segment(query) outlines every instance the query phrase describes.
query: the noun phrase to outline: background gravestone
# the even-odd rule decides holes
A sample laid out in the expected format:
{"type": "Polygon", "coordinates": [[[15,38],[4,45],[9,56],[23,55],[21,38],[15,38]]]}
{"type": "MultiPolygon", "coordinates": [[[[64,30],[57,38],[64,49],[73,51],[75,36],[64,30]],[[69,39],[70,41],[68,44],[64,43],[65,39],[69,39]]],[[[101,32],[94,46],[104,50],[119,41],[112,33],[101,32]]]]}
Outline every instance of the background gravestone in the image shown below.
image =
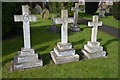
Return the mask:
{"type": "Polygon", "coordinates": [[[48,9],[44,9],[42,13],[42,18],[44,19],[48,19],[49,17],[49,10],[48,9]]]}
{"type": "Polygon", "coordinates": [[[52,25],[50,27],[49,32],[52,33],[56,33],[60,32],[58,28],[57,27],[54,22],[54,18],[52,18],[52,25]]]}
{"type": "Polygon", "coordinates": [[[99,12],[99,17],[104,18],[105,16],[106,10],[106,6],[105,2],[100,2],[99,5],[99,10],[98,8],[99,12]]]}
{"type": "Polygon", "coordinates": [[[41,6],[40,6],[37,4],[36,3],[35,12],[38,14],[42,14],[42,10],[41,6]]]}

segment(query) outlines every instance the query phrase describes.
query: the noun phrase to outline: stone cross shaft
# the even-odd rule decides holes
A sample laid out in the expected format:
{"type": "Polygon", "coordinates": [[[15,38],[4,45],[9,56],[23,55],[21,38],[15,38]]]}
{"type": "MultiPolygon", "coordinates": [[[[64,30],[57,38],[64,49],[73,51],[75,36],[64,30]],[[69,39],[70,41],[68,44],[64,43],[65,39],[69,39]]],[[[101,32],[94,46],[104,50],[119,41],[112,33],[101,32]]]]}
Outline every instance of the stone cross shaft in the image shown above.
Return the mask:
{"type": "Polygon", "coordinates": [[[33,21],[37,21],[37,18],[35,16],[31,15],[29,15],[29,6],[27,5],[22,5],[22,15],[14,15],[14,18],[15,22],[21,22],[22,20],[23,24],[23,28],[24,40],[24,48],[28,48],[27,49],[31,48],[30,39],[30,22],[33,21]]]}
{"type": "Polygon", "coordinates": [[[93,17],[93,22],[88,22],[88,26],[93,26],[92,31],[91,41],[94,42],[96,42],[97,38],[97,34],[98,26],[102,26],[102,22],[100,20],[98,23],[98,16],[96,15],[94,16],[93,17]]]}
{"type": "Polygon", "coordinates": [[[72,18],[68,18],[68,11],[66,10],[61,10],[61,18],[54,19],[54,22],[57,24],[62,24],[61,29],[61,43],[63,43],[63,44],[68,42],[68,23],[73,23],[74,21],[74,19],[72,18]]]}
{"type": "Polygon", "coordinates": [[[78,12],[80,11],[79,4],[80,3],[75,3],[75,7],[71,7],[73,8],[70,10],[75,11],[74,14],[74,23],[72,23],[76,25],[78,21],[78,12]]]}

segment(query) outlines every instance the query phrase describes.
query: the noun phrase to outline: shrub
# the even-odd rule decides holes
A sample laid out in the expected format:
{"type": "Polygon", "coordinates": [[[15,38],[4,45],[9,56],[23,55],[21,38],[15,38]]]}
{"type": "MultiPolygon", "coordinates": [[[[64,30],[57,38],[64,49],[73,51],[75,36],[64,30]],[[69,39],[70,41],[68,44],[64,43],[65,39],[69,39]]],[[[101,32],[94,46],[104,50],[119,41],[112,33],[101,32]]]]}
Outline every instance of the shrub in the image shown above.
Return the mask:
{"type": "Polygon", "coordinates": [[[8,2],[4,2],[6,3],[2,3],[2,36],[3,38],[7,37],[11,35],[14,36],[12,35],[17,34],[20,30],[19,31],[20,27],[22,27],[22,23],[16,22],[14,22],[14,15],[21,15],[22,13],[22,8],[21,4],[23,3],[18,3],[8,2]]]}
{"type": "Polygon", "coordinates": [[[97,11],[99,2],[86,2],[85,5],[85,13],[89,14],[93,14],[97,11]]]}
{"type": "Polygon", "coordinates": [[[118,20],[120,20],[120,2],[115,2],[112,7],[112,13],[114,18],[118,20]]]}

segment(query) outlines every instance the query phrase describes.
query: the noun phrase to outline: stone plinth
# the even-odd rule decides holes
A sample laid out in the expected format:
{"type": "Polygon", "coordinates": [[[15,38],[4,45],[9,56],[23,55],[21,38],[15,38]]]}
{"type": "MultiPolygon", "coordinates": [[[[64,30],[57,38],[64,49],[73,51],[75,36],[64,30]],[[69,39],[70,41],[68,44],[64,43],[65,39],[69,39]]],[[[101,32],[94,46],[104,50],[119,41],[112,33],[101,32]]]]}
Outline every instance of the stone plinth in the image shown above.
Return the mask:
{"type": "Polygon", "coordinates": [[[12,71],[15,70],[21,70],[33,68],[43,66],[43,61],[40,59],[38,58],[40,57],[37,53],[36,55],[34,49],[26,49],[22,48],[21,51],[18,51],[19,55],[15,56],[13,61],[12,62],[12,71]]]}
{"type": "Polygon", "coordinates": [[[94,42],[88,41],[87,45],[84,45],[84,49],[82,49],[82,53],[89,59],[93,58],[104,57],[106,56],[106,52],[104,50],[103,52],[103,47],[99,45],[101,44],[98,42],[94,42]]]}
{"type": "Polygon", "coordinates": [[[56,25],[51,25],[49,31],[51,33],[56,33],[60,32],[56,25]]]}
{"type": "Polygon", "coordinates": [[[81,30],[78,24],[71,24],[70,29],[72,32],[80,32],[81,30]]]}
{"type": "Polygon", "coordinates": [[[61,44],[60,41],[57,45],[57,46],[54,47],[54,51],[51,51],[50,53],[53,60],[55,64],[59,64],[68,63],[70,62],[79,61],[79,55],[75,54],[75,50],[73,49],[71,44],[69,43],[61,44]]]}

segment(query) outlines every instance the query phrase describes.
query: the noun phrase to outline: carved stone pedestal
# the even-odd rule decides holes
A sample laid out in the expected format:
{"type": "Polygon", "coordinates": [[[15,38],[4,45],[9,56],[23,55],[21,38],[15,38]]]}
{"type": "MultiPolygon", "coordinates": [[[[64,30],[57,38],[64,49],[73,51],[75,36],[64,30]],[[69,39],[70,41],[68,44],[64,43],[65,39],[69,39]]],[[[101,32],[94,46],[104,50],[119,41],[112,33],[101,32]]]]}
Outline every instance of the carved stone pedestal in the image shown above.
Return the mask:
{"type": "Polygon", "coordinates": [[[77,61],[79,61],[79,55],[75,54],[75,50],[73,49],[71,44],[69,43],[64,44],[58,43],[57,46],[54,47],[54,51],[51,51],[50,53],[53,60],[55,64],[60,64],[72,62],[77,61]]]}
{"type": "Polygon", "coordinates": [[[101,44],[98,42],[94,42],[88,41],[87,45],[84,45],[84,49],[82,49],[82,53],[89,59],[93,58],[104,57],[106,56],[106,52],[104,50],[103,52],[103,47],[99,45],[101,44]]]}
{"type": "Polygon", "coordinates": [[[40,56],[39,57],[37,53],[36,55],[34,49],[26,49],[22,48],[21,51],[18,51],[19,55],[15,56],[13,61],[12,62],[12,71],[15,70],[22,70],[32,68],[43,66],[43,62],[40,58],[39,60],[40,56]]]}

